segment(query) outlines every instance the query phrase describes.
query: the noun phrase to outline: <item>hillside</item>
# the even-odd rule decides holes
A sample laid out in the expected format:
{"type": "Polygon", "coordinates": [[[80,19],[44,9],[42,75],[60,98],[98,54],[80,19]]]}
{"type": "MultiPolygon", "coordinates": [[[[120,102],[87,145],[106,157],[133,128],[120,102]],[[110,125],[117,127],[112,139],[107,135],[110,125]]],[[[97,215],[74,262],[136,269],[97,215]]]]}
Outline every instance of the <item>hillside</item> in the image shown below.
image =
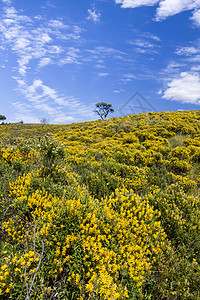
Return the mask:
{"type": "Polygon", "coordinates": [[[143,114],[105,120],[64,125],[18,124],[0,125],[0,219],[1,223],[0,240],[1,255],[0,260],[0,299],[102,299],[199,299],[200,273],[200,154],[200,111],[180,111],[143,114]]]}

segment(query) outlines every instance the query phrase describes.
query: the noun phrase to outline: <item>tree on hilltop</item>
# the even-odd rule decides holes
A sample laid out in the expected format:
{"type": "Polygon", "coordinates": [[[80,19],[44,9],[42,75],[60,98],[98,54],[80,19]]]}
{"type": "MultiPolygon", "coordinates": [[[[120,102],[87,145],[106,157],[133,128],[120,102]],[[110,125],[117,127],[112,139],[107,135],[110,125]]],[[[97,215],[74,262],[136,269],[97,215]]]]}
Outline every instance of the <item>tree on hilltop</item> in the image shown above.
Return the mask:
{"type": "Polygon", "coordinates": [[[49,123],[48,122],[47,118],[43,118],[40,120],[41,124],[45,125],[49,123]]]}
{"type": "Polygon", "coordinates": [[[0,115],[0,120],[3,120],[1,121],[6,120],[6,117],[4,115],[0,115]]]}
{"type": "Polygon", "coordinates": [[[101,119],[105,119],[107,117],[108,113],[113,113],[114,111],[113,107],[112,109],[112,104],[108,104],[104,102],[100,102],[96,104],[96,109],[95,107],[94,112],[98,114],[99,115],[101,119]]]}

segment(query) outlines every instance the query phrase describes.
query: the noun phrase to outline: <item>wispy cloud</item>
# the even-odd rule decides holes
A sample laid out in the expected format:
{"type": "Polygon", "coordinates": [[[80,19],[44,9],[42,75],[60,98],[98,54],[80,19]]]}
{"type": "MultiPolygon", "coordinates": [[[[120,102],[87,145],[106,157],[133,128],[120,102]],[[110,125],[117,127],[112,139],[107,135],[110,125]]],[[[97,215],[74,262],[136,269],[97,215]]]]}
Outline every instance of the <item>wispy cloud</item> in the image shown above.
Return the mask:
{"type": "Polygon", "coordinates": [[[105,77],[109,75],[109,73],[103,72],[105,73],[101,72],[103,73],[98,73],[98,76],[101,77],[105,77]]]}
{"type": "Polygon", "coordinates": [[[119,80],[121,83],[125,85],[131,82],[135,79],[136,79],[136,76],[135,75],[131,73],[126,73],[128,74],[124,74],[123,77],[119,80]]]}
{"type": "Polygon", "coordinates": [[[12,2],[12,0],[2,0],[2,2],[8,5],[10,5],[12,2]]]}
{"type": "Polygon", "coordinates": [[[160,89],[157,93],[158,95],[162,95],[162,89],[160,89]]]}
{"type": "Polygon", "coordinates": [[[155,48],[159,48],[160,47],[156,44],[149,41],[145,39],[134,39],[136,40],[131,40],[127,42],[131,45],[134,45],[135,47],[135,51],[138,53],[143,54],[147,53],[145,54],[159,54],[159,51],[155,48]]]}
{"type": "Polygon", "coordinates": [[[179,47],[177,49],[175,53],[181,58],[181,60],[186,62],[189,68],[190,66],[191,70],[199,70],[200,62],[200,40],[198,39],[194,41],[189,43],[189,46],[179,47]]]}
{"type": "Polygon", "coordinates": [[[55,89],[45,84],[40,78],[30,80],[27,79],[33,77],[33,65],[39,75],[39,70],[44,67],[51,64],[61,66],[65,64],[82,64],[80,50],[77,46],[81,38],[82,28],[76,25],[65,24],[61,19],[53,19],[47,20],[39,16],[35,17],[29,17],[20,13],[12,6],[12,2],[7,0],[3,0],[5,6],[2,14],[0,18],[0,34],[2,42],[1,49],[10,49],[17,57],[16,66],[13,70],[13,77],[16,81],[17,85],[16,91],[24,96],[24,100],[12,102],[12,106],[15,112],[15,120],[23,119],[26,122],[38,122],[42,116],[47,116],[53,122],[63,122],[80,121],[84,120],[86,116],[90,119],[94,118],[93,108],[89,107],[80,100],[72,96],[62,96],[55,89]]]}
{"type": "Polygon", "coordinates": [[[105,63],[101,64],[103,63],[98,63],[94,66],[99,69],[103,69],[107,67],[103,64],[105,63]]]}
{"type": "Polygon", "coordinates": [[[154,45],[151,43],[147,41],[139,39],[138,39],[134,41],[130,41],[129,43],[138,47],[143,48],[154,48],[154,45]]]}
{"type": "Polygon", "coordinates": [[[162,70],[161,72],[164,76],[168,78],[170,76],[175,76],[173,75],[177,76],[177,74],[179,74],[181,69],[185,67],[185,64],[182,64],[175,61],[172,61],[168,63],[167,67],[162,70]]]}
{"type": "Polygon", "coordinates": [[[64,54],[63,55],[63,56],[58,62],[59,65],[72,64],[81,64],[82,62],[81,58],[80,53],[81,52],[79,48],[72,47],[68,47],[70,48],[67,48],[64,54]]]}
{"type": "Polygon", "coordinates": [[[65,24],[60,20],[54,19],[48,21],[48,26],[50,27],[58,30],[63,29],[69,29],[70,26],[69,26],[65,24]]]}
{"type": "Polygon", "coordinates": [[[180,55],[191,56],[195,54],[196,54],[200,53],[200,49],[197,47],[192,46],[188,47],[182,47],[178,49],[177,48],[176,54],[180,55]]]}
{"type": "Polygon", "coordinates": [[[138,38],[144,38],[150,41],[159,42],[161,41],[160,37],[154,34],[155,33],[141,31],[135,28],[131,28],[131,32],[132,31],[136,34],[138,38]]]}
{"type": "MultiPolygon", "coordinates": [[[[80,39],[81,30],[80,26],[64,24],[61,20],[40,20],[40,18],[31,18],[25,15],[19,14],[15,8],[11,6],[6,6],[0,20],[0,31],[3,46],[8,47],[18,56],[18,71],[21,76],[25,76],[27,72],[30,62],[33,61],[37,62],[40,68],[53,63],[59,63],[63,52],[67,50],[68,52],[65,59],[66,63],[77,62],[77,54],[75,59],[75,54],[69,49],[69,45],[65,44],[64,42],[70,41],[70,44],[80,39]]],[[[7,1],[3,1],[8,5],[7,1]]]]}
{"type": "Polygon", "coordinates": [[[115,55],[115,56],[118,55],[118,56],[121,55],[126,55],[126,53],[117,49],[109,47],[101,46],[99,46],[94,49],[90,50],[88,50],[88,52],[99,55],[106,57],[106,56],[115,55]]]}
{"type": "Polygon", "coordinates": [[[60,114],[53,119],[53,123],[57,124],[58,123],[68,123],[75,122],[75,118],[71,117],[72,116],[67,116],[62,113],[60,114]]]}
{"type": "Polygon", "coordinates": [[[95,64],[94,66],[97,68],[107,68],[107,64],[109,64],[111,60],[112,61],[116,61],[117,63],[124,62],[127,60],[127,53],[111,47],[102,46],[98,46],[92,49],[87,49],[86,52],[84,60],[86,62],[94,62],[95,64]]]}
{"type": "Polygon", "coordinates": [[[100,12],[97,12],[95,8],[91,9],[88,9],[88,15],[87,19],[90,20],[91,20],[95,23],[101,22],[100,21],[101,16],[100,12]]]}
{"type": "Polygon", "coordinates": [[[38,67],[41,68],[46,66],[52,63],[52,62],[51,58],[47,57],[43,57],[39,62],[38,67]]]}
{"type": "Polygon", "coordinates": [[[142,6],[152,6],[156,4],[159,0],[115,0],[115,3],[120,4],[121,4],[122,8],[134,8],[142,6]]]}
{"type": "Polygon", "coordinates": [[[179,56],[180,56],[188,62],[195,64],[195,67],[198,62],[199,64],[200,58],[200,40],[198,39],[194,41],[189,43],[189,46],[180,47],[176,50],[176,54],[179,56]]]}
{"type": "Polygon", "coordinates": [[[100,74],[108,74],[107,68],[108,69],[111,62],[115,62],[116,67],[116,69],[118,65],[123,63],[124,64],[129,58],[127,53],[111,47],[102,46],[98,46],[91,49],[86,49],[84,54],[84,58],[82,58],[81,62],[84,63],[93,64],[93,66],[97,69],[102,69],[103,72],[100,72],[100,74]]]}
{"type": "MultiPolygon", "coordinates": [[[[59,116],[60,117],[59,122],[62,123],[61,119],[70,121],[74,120],[79,121],[83,120],[86,116],[90,119],[94,118],[93,108],[85,104],[78,99],[71,96],[65,97],[67,96],[62,96],[54,89],[46,85],[39,79],[35,79],[31,84],[27,84],[26,80],[16,78],[18,85],[17,89],[20,93],[24,95],[24,98],[29,102],[24,106],[29,108],[30,104],[33,111],[34,109],[38,115],[42,114],[49,117],[52,120],[50,121],[55,123],[59,116]],[[67,116],[65,112],[65,111],[67,111],[67,116]]],[[[19,109],[19,105],[15,107],[19,109]]],[[[17,104],[14,101],[13,105],[17,104]]]]}
{"type": "Polygon", "coordinates": [[[127,41],[128,43],[129,44],[135,46],[135,52],[142,54],[159,54],[159,51],[161,39],[156,35],[149,32],[142,32],[134,28],[130,30],[134,33],[135,37],[127,41]]]}
{"type": "Polygon", "coordinates": [[[11,104],[11,108],[13,112],[13,122],[18,122],[22,120],[25,123],[39,123],[40,121],[40,120],[32,111],[32,107],[30,104],[24,103],[18,101],[16,102],[12,102],[11,104]]]}
{"type": "Polygon", "coordinates": [[[118,90],[113,90],[113,93],[117,94],[121,93],[125,91],[124,89],[120,89],[118,90]]]}
{"type": "Polygon", "coordinates": [[[160,37],[158,37],[158,36],[151,33],[145,32],[140,34],[145,37],[154,41],[159,42],[161,41],[160,37]]]}

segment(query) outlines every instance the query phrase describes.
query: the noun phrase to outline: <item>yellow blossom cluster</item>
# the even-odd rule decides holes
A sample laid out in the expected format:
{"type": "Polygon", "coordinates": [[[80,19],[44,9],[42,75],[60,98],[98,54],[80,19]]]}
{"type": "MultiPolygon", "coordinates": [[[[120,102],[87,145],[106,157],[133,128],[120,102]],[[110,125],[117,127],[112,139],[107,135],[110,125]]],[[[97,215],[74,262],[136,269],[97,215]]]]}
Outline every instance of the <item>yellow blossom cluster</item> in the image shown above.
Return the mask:
{"type": "Polygon", "coordinates": [[[21,161],[30,162],[34,161],[35,153],[35,151],[31,151],[27,153],[15,147],[11,148],[12,147],[8,147],[6,148],[1,148],[0,151],[0,155],[5,162],[9,163],[13,161],[21,161]]]}
{"type": "MultiPolygon", "coordinates": [[[[161,250],[162,243],[166,236],[161,226],[160,222],[156,221],[160,214],[149,205],[148,200],[144,200],[131,191],[125,190],[121,191],[115,190],[116,196],[100,200],[96,199],[91,199],[87,204],[83,190],[80,194],[79,198],[67,199],[64,197],[60,199],[49,194],[43,188],[41,191],[37,190],[29,195],[30,185],[32,173],[28,173],[26,176],[18,178],[14,183],[10,184],[10,194],[14,199],[14,204],[22,202],[27,207],[30,212],[31,222],[32,228],[26,227],[26,224],[10,218],[9,221],[3,223],[3,228],[13,240],[20,242],[28,240],[29,242],[34,239],[45,238],[45,243],[50,246],[55,245],[55,251],[52,255],[54,270],[50,271],[50,274],[54,273],[57,277],[57,267],[61,274],[66,264],[73,265],[73,253],[71,253],[73,247],[78,247],[82,254],[80,264],[79,276],[83,276],[84,272],[88,273],[85,285],[85,293],[91,293],[95,286],[97,280],[99,283],[95,291],[96,294],[101,296],[105,299],[110,299],[111,295],[115,295],[116,299],[128,298],[128,292],[125,286],[120,283],[120,278],[124,276],[134,282],[135,286],[139,289],[145,279],[144,274],[151,269],[151,265],[154,261],[155,257],[161,250]],[[64,229],[74,219],[79,219],[78,226],[76,234],[68,234],[62,238],[57,235],[55,221],[59,222],[62,218],[63,213],[66,213],[66,218],[69,223],[60,226],[60,230],[64,229]],[[22,237],[20,229],[22,226],[26,232],[22,237]],[[27,197],[22,197],[23,193],[27,197]],[[35,233],[34,228],[37,229],[35,233]]],[[[24,268],[27,267],[26,279],[30,281],[30,276],[35,270],[36,264],[39,260],[35,251],[31,250],[20,257],[15,257],[12,261],[15,266],[15,273],[23,273],[24,268]]],[[[83,278],[78,279],[77,274],[75,277],[71,276],[68,280],[72,284],[80,286],[80,282],[83,278]]]]}

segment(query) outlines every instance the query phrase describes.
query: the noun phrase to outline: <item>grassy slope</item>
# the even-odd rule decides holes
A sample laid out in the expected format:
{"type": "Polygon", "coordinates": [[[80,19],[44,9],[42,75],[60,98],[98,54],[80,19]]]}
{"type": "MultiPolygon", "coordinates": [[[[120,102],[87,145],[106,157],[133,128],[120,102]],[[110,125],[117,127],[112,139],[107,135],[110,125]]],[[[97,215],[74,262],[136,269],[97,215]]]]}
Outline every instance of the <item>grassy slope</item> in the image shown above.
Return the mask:
{"type": "Polygon", "coordinates": [[[199,232],[200,138],[200,111],[169,112],[134,115],[106,120],[59,126],[55,125],[14,124],[0,126],[0,144],[1,250],[3,254],[0,259],[2,267],[0,277],[0,289],[3,299],[25,299],[27,295],[33,299],[89,299],[167,299],[199,299],[199,249],[200,245],[199,232]]]}

